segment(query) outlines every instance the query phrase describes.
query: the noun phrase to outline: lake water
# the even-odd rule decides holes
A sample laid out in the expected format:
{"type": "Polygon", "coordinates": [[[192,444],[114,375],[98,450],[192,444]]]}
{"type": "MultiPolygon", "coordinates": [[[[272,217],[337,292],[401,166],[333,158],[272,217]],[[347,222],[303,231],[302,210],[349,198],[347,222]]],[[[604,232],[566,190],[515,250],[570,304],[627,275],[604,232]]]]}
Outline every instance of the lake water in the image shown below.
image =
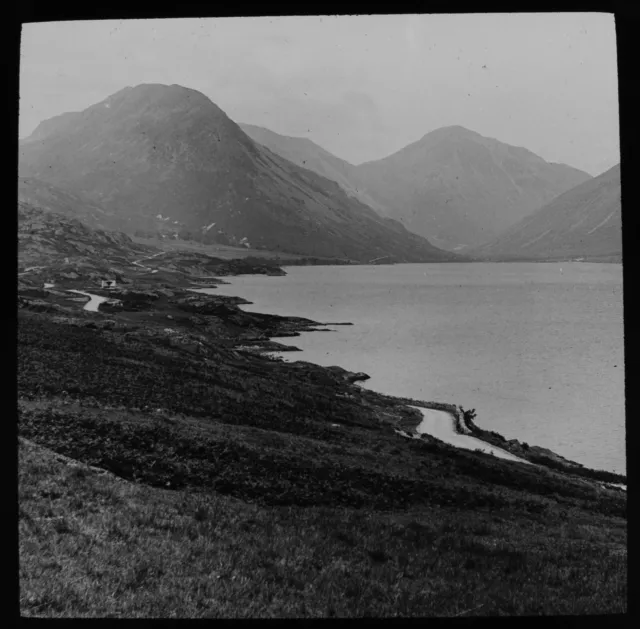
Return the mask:
{"type": "Polygon", "coordinates": [[[622,266],[611,264],[567,263],[477,263],[473,264],[420,264],[380,266],[286,267],[287,277],[241,276],[210,292],[243,297],[254,303],[243,308],[250,311],[306,317],[320,322],[351,322],[355,325],[335,327],[331,332],[316,332],[278,341],[299,347],[304,351],[281,355],[288,360],[305,360],[323,365],[338,365],[353,371],[364,371],[372,377],[364,386],[378,391],[430,401],[448,402],[477,410],[477,424],[510,437],[548,448],[590,467],[626,473],[625,432],[622,266]]]}

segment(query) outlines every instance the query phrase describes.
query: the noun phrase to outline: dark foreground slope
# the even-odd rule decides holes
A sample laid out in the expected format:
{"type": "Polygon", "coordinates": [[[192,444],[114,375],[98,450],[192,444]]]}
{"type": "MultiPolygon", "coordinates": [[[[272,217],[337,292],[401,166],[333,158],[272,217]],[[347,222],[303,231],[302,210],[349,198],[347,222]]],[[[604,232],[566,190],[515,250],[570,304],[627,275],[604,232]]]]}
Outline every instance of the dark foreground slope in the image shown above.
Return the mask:
{"type": "Polygon", "coordinates": [[[414,441],[400,437],[392,429],[415,420],[403,405],[348,384],[342,371],[273,361],[236,348],[264,326],[258,317],[251,323],[234,314],[233,304],[210,300],[170,307],[161,298],[141,300],[144,308],[105,315],[36,312],[25,302],[19,320],[19,432],[40,447],[23,453],[20,474],[22,610],[35,615],[254,616],[456,615],[623,612],[626,608],[626,498],[624,494],[548,468],[511,464],[482,454],[454,449],[428,438],[414,441]],[[103,477],[79,464],[58,463],[43,447],[115,475],[103,477]]]}
{"type": "MultiPolygon", "coordinates": [[[[538,453],[535,467],[454,448],[427,436],[414,440],[400,437],[394,429],[415,426],[421,418],[408,402],[359,388],[345,370],[300,362],[289,364],[269,357],[263,350],[278,347],[272,339],[323,326],[308,320],[243,312],[235,299],[196,294],[187,289],[245,262],[216,261],[194,253],[170,252],[133,261],[134,254],[123,249],[117,289],[108,291],[93,286],[89,263],[76,256],[26,273],[19,284],[18,369],[21,611],[24,615],[197,617],[288,616],[579,614],[626,611],[626,495],[595,481],[626,479],[559,463],[555,470],[538,453]],[[67,288],[79,288],[114,298],[93,314],[67,288]],[[54,279],[54,288],[42,289],[45,278],[54,279]]],[[[259,271],[241,266],[235,272],[259,271]]]]}
{"type": "Polygon", "coordinates": [[[30,137],[20,143],[20,174],[25,177],[32,177],[59,187],[102,207],[109,215],[109,226],[131,233],[140,229],[154,231],[166,224],[210,235],[212,241],[308,255],[367,261],[385,255],[399,261],[425,261],[451,259],[451,255],[441,251],[392,220],[382,218],[370,208],[349,196],[334,182],[299,167],[254,142],[210,100],[201,93],[175,85],[169,86],[153,84],[127,88],[79,113],[68,113],[43,122],[30,137]]]}
{"type": "Polygon", "coordinates": [[[471,616],[619,613],[626,612],[626,520],[614,515],[590,513],[554,498],[536,501],[547,510],[539,515],[527,511],[519,493],[497,488],[493,493],[510,502],[507,507],[479,508],[466,505],[442,506],[431,502],[427,507],[400,511],[312,506],[269,506],[239,500],[219,492],[185,492],[128,481],[69,459],[22,439],[19,460],[21,614],[26,616],[91,617],[222,618],[254,617],[471,616]]]}
{"type": "Polygon", "coordinates": [[[604,173],[564,193],[517,224],[493,241],[469,253],[490,259],[551,260],[562,260],[580,258],[587,260],[622,261],[621,191],[620,164],[604,173]]]}

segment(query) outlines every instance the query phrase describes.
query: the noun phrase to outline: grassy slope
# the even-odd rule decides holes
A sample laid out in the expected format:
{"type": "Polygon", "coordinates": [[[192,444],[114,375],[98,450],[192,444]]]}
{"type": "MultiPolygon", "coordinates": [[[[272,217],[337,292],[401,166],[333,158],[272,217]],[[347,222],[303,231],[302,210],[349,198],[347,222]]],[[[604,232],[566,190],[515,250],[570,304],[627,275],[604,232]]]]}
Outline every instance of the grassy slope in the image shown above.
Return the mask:
{"type": "MultiPolygon", "coordinates": [[[[21,309],[19,329],[20,435],[39,444],[22,451],[20,471],[22,613],[43,615],[210,616],[453,615],[472,609],[474,614],[623,612],[626,608],[626,496],[544,468],[531,468],[452,448],[433,440],[409,441],[394,434],[392,426],[411,420],[411,413],[384,397],[347,384],[335,373],[304,363],[294,366],[210,345],[205,369],[202,357],[158,339],[116,329],[84,327],[21,309]],[[119,475],[118,481],[52,461],[42,446],[119,475]]],[[[151,321],[152,313],[134,312],[119,322],[151,321]]],[[[100,313],[85,319],[106,320],[100,313]]]]}
{"type": "MultiPolygon", "coordinates": [[[[138,244],[167,251],[182,252],[196,252],[215,257],[222,260],[230,260],[241,259],[258,261],[265,265],[276,264],[280,266],[322,265],[363,264],[358,261],[346,258],[330,258],[318,256],[307,256],[263,249],[254,249],[217,244],[202,244],[197,242],[168,238],[144,238],[132,235],[132,240],[138,244]]],[[[393,260],[393,256],[387,256],[376,263],[382,264],[393,260]]],[[[460,259],[444,260],[443,262],[454,262],[465,261],[461,256],[460,259]]]]}
{"type": "Polygon", "coordinates": [[[626,611],[626,531],[624,521],[614,517],[553,509],[542,519],[512,508],[480,510],[461,504],[449,509],[434,505],[398,512],[317,507],[263,507],[214,493],[175,492],[127,482],[60,459],[47,450],[23,440],[20,445],[20,556],[21,605],[24,615],[163,617],[395,616],[543,614],[578,614],[626,611]]]}
{"type": "Polygon", "coordinates": [[[166,269],[153,275],[124,258],[103,261],[119,267],[118,306],[99,313],[85,313],[64,289],[90,287],[92,266],[77,260],[21,276],[19,284],[19,373],[21,610],[25,615],[116,616],[433,615],[540,613],[608,613],[626,610],[626,494],[548,467],[508,463],[480,453],[455,449],[433,439],[406,440],[393,429],[414,427],[421,417],[407,403],[348,384],[343,370],[302,363],[291,364],[239,349],[315,327],[314,322],[241,312],[233,300],[184,292],[196,277],[257,271],[248,261],[219,262],[197,254],[174,251],[144,263],[166,269]],[[49,276],[57,283],[54,291],[40,288],[49,276]],[[97,475],[87,464],[117,475],[97,475]],[[74,459],[58,461],[51,451],[74,459]]]}
{"type": "Polygon", "coordinates": [[[136,236],[131,236],[132,240],[137,243],[169,251],[192,251],[204,253],[222,259],[229,259],[246,258],[248,257],[266,259],[266,260],[275,259],[287,262],[301,260],[305,258],[303,256],[281,252],[275,252],[258,249],[250,249],[243,247],[236,247],[218,244],[206,245],[199,243],[172,239],[150,238],[144,238],[136,236]]]}

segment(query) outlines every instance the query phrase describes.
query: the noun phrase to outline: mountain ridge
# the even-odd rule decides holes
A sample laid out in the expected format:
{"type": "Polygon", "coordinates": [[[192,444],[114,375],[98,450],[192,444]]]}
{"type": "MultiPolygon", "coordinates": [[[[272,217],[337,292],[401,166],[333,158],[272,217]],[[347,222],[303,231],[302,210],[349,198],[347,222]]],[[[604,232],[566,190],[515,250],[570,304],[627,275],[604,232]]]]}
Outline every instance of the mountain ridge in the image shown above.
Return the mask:
{"type": "Polygon", "coordinates": [[[412,231],[426,237],[433,243],[448,249],[473,245],[489,240],[527,214],[578,183],[589,179],[591,175],[566,164],[550,163],[526,148],[509,145],[458,125],[443,127],[430,132],[387,157],[354,165],[333,155],[307,138],[285,136],[255,125],[245,125],[245,130],[256,141],[296,163],[337,181],[346,192],[366,203],[381,215],[396,218],[412,231]]]}
{"type": "Polygon", "coordinates": [[[320,175],[337,182],[349,196],[356,198],[373,209],[381,215],[386,216],[386,209],[357,185],[356,166],[345,160],[336,156],[324,148],[308,138],[279,134],[264,127],[240,122],[240,127],[255,141],[299,166],[313,171],[320,175]]]}
{"type": "Polygon", "coordinates": [[[518,223],[489,243],[470,251],[471,255],[494,259],[554,259],[581,258],[622,260],[621,189],[620,164],[562,194],[518,223]]]}
{"type": "Polygon", "coordinates": [[[177,85],[145,84],[126,88],[78,113],[67,113],[41,123],[30,137],[20,142],[20,175],[36,178],[93,201],[112,214],[115,227],[131,232],[137,228],[157,228],[159,221],[170,219],[197,230],[215,225],[215,231],[234,243],[243,240],[255,247],[307,255],[347,258],[362,261],[388,255],[399,261],[422,261],[456,259],[450,253],[439,250],[425,239],[414,235],[397,222],[379,216],[374,210],[345,194],[338,184],[307,169],[303,169],[254,142],[247,134],[204,94],[177,85]]]}
{"type": "Polygon", "coordinates": [[[359,180],[373,198],[391,209],[389,215],[399,219],[411,230],[419,234],[429,233],[433,241],[470,246],[485,242],[564,191],[590,178],[588,174],[567,165],[552,165],[526,148],[512,146],[457,125],[435,130],[386,158],[357,166],[359,180]]]}

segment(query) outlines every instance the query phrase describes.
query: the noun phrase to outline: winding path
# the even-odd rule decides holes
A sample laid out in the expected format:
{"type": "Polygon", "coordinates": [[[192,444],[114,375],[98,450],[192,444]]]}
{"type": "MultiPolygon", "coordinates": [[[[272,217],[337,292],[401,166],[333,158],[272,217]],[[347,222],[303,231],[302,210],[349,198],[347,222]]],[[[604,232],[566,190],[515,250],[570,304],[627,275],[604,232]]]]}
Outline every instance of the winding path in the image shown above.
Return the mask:
{"type": "Polygon", "coordinates": [[[30,272],[39,269],[43,269],[47,267],[41,266],[33,266],[35,267],[30,267],[26,268],[23,272],[18,273],[18,276],[20,276],[30,272]]]}
{"type": "Polygon", "coordinates": [[[82,291],[71,289],[69,289],[66,291],[83,295],[90,297],[90,300],[84,305],[83,309],[88,311],[97,312],[100,304],[105,302],[109,300],[109,298],[89,293],[82,291]]]}
{"type": "MultiPolygon", "coordinates": [[[[420,434],[429,434],[456,447],[474,450],[479,449],[484,452],[492,454],[502,459],[525,463],[531,465],[536,465],[529,461],[516,456],[503,449],[499,448],[472,436],[461,434],[456,431],[454,419],[449,412],[412,406],[423,414],[423,420],[416,429],[417,434],[412,437],[418,439],[420,434]]],[[[617,488],[627,492],[626,484],[612,483],[599,482],[600,485],[606,488],[617,488]]],[[[413,436],[401,431],[396,431],[409,438],[413,436]]]]}
{"type": "Polygon", "coordinates": [[[139,263],[143,260],[149,260],[165,253],[167,253],[166,251],[162,251],[157,253],[150,256],[144,257],[132,262],[132,264],[144,269],[152,272],[153,273],[157,272],[158,271],[146,266],[139,263]]]}
{"type": "Polygon", "coordinates": [[[622,489],[623,491],[627,491],[627,486],[623,484],[617,483],[602,483],[605,487],[610,488],[612,487],[622,489]]]}
{"type": "MultiPolygon", "coordinates": [[[[416,434],[412,435],[403,430],[396,430],[397,433],[407,438],[419,438],[421,434],[429,434],[455,447],[471,450],[479,450],[503,459],[532,465],[532,463],[470,435],[461,434],[456,431],[454,418],[449,412],[440,410],[421,407],[411,406],[422,414],[423,419],[416,429],[416,434]]],[[[97,312],[101,303],[108,302],[110,298],[97,295],[83,291],[70,289],[66,291],[89,297],[89,301],[82,308],[87,311],[97,312]]],[[[142,260],[152,259],[167,252],[162,251],[153,255],[136,260],[133,264],[154,273],[158,271],[140,264],[142,260]]],[[[606,483],[600,482],[601,486],[626,490],[626,485],[615,483],[606,483]]],[[[41,266],[37,267],[29,267],[17,275],[23,275],[32,271],[47,267],[41,266]]],[[[45,282],[44,288],[53,288],[54,284],[45,282]]],[[[205,292],[206,289],[188,289],[194,292],[205,292]]],[[[332,425],[338,427],[337,423],[332,425]]]]}
{"type": "Polygon", "coordinates": [[[467,435],[460,434],[456,431],[454,418],[449,412],[433,409],[411,406],[421,412],[423,419],[416,429],[417,434],[429,434],[439,439],[456,447],[472,450],[479,450],[503,459],[530,464],[530,462],[514,455],[505,450],[489,444],[481,439],[467,435]]]}

